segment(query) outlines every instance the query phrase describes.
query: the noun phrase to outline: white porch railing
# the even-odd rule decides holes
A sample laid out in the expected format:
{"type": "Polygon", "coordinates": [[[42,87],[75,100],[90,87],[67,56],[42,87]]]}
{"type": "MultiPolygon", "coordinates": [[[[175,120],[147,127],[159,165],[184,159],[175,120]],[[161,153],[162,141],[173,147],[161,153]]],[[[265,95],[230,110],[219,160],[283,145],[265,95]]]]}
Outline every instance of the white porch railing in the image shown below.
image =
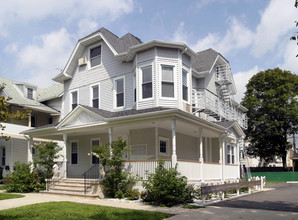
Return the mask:
{"type": "Polygon", "coordinates": [[[227,179],[235,179],[240,178],[240,167],[237,165],[227,165],[227,163],[224,167],[224,178],[227,179]]]}
{"type": "MultiPolygon", "coordinates": [[[[129,172],[139,176],[143,178],[143,180],[147,180],[148,176],[146,173],[147,170],[149,174],[150,173],[154,173],[155,171],[155,169],[158,165],[158,160],[133,160],[131,161],[126,161],[125,164],[125,169],[129,170],[127,171],[129,172]]],[[[165,162],[165,166],[168,170],[171,166],[171,162],[170,160],[166,160],[165,162]]]]}
{"type": "Polygon", "coordinates": [[[217,164],[205,163],[203,165],[203,178],[205,181],[212,180],[218,180],[222,177],[220,176],[221,170],[221,164],[217,164]]]}
{"type": "Polygon", "coordinates": [[[212,116],[218,120],[222,120],[237,121],[242,128],[246,129],[247,127],[247,118],[245,113],[240,110],[235,106],[228,102],[226,102],[215,94],[210,91],[206,89],[197,89],[193,88],[192,91],[192,100],[193,108],[197,111],[203,111],[210,112],[208,113],[213,115],[212,116]]]}
{"type": "Polygon", "coordinates": [[[196,161],[183,161],[179,160],[177,161],[178,165],[178,170],[182,175],[187,177],[188,179],[193,181],[197,181],[201,180],[200,169],[201,163],[200,163],[196,161]]]}

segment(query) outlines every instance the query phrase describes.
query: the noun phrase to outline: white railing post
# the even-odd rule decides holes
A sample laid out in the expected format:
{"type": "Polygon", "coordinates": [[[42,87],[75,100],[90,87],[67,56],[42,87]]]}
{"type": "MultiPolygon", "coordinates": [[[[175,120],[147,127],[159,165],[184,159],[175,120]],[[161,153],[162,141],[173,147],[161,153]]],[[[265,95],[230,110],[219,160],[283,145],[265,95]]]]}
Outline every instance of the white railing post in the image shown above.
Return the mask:
{"type": "MultiPolygon", "coordinates": [[[[206,195],[201,194],[203,195],[201,195],[202,199],[202,201],[203,207],[205,205],[206,201],[206,195]]],[[[206,185],[203,181],[201,184],[201,193],[203,191],[202,188],[206,186],[206,185]]]]}
{"type": "MultiPolygon", "coordinates": [[[[248,193],[251,194],[251,187],[248,187],[248,193]]],[[[251,179],[248,179],[248,182],[251,182],[251,179]]]]}

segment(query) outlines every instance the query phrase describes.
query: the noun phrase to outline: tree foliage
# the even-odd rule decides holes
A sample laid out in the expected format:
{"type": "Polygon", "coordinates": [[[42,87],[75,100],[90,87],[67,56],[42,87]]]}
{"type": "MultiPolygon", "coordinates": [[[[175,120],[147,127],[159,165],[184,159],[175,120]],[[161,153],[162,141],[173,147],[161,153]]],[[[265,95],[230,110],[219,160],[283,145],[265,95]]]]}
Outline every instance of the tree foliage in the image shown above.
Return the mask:
{"type": "Polygon", "coordinates": [[[277,68],[259,72],[252,77],[246,87],[245,96],[242,103],[248,110],[248,128],[246,131],[247,138],[250,142],[248,149],[247,147],[248,154],[261,157],[267,161],[272,159],[276,156],[282,157],[284,168],[286,165],[286,154],[291,145],[288,142],[288,135],[292,133],[297,133],[298,117],[298,106],[297,102],[298,88],[298,76],[288,71],[284,71],[278,68],[277,68]]]}
{"type": "Polygon", "coordinates": [[[45,173],[46,178],[51,178],[53,175],[52,170],[55,163],[55,159],[57,159],[62,155],[58,154],[62,149],[56,142],[45,142],[45,143],[38,145],[34,146],[34,147],[37,151],[37,155],[35,156],[33,160],[34,162],[34,166],[37,167],[44,168],[46,172],[45,173]]]}
{"type": "MultiPolygon", "coordinates": [[[[297,46],[298,44],[298,35],[297,34],[293,36],[289,39],[292,40],[297,41],[297,46]]],[[[297,8],[298,6],[298,0],[295,0],[294,6],[297,8]]],[[[295,24],[297,28],[298,26],[298,21],[295,21],[295,24]]],[[[298,54],[295,56],[298,57],[298,54]]]]}
{"type": "MultiPolygon", "coordinates": [[[[5,122],[4,123],[10,120],[20,120],[27,119],[28,117],[29,111],[23,112],[18,111],[14,112],[12,112],[9,110],[9,106],[8,101],[12,99],[9,97],[0,96],[0,128],[1,132],[0,139],[3,138],[7,140],[9,139],[9,137],[3,135],[3,130],[4,132],[5,126],[1,123],[5,122]]],[[[0,83],[0,94],[4,89],[5,85],[3,84],[1,85],[0,83]]]]}
{"type": "Polygon", "coordinates": [[[100,157],[102,164],[105,168],[105,177],[103,181],[104,188],[106,193],[109,197],[115,198],[123,198],[128,190],[132,188],[133,185],[138,179],[130,175],[130,173],[125,172],[124,167],[124,162],[123,157],[125,152],[131,150],[125,146],[127,146],[126,142],[119,138],[118,140],[112,142],[112,144],[105,144],[98,146],[93,146],[91,151],[100,157]]]}

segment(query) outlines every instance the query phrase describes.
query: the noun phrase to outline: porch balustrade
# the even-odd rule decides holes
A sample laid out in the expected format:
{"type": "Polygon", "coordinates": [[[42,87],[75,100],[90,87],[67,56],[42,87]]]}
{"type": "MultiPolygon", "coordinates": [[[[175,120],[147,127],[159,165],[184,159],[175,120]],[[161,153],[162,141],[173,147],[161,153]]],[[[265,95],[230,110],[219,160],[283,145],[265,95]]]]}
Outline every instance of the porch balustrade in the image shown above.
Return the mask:
{"type": "Polygon", "coordinates": [[[216,82],[217,82],[221,84],[231,83],[233,79],[232,80],[232,75],[231,70],[229,66],[230,65],[220,65],[216,67],[216,82]]]}
{"type": "Polygon", "coordinates": [[[193,112],[203,112],[211,116],[217,120],[218,121],[222,121],[226,120],[233,121],[237,121],[242,128],[247,129],[247,119],[246,114],[239,110],[237,106],[232,105],[230,102],[226,102],[218,96],[210,91],[206,89],[199,89],[193,88],[192,91],[192,96],[193,112]]]}

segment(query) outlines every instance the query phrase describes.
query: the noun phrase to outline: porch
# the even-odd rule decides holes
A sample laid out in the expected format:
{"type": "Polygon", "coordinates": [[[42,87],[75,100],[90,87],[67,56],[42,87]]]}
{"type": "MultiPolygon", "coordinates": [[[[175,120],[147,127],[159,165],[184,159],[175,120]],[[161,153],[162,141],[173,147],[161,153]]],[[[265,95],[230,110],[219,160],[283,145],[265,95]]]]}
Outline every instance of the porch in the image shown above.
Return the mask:
{"type": "MultiPolygon", "coordinates": [[[[192,182],[211,181],[222,181],[228,179],[240,178],[238,136],[228,131],[223,127],[199,118],[188,113],[174,109],[159,111],[154,113],[137,115],[130,118],[109,121],[105,119],[99,118],[82,108],[77,114],[61,122],[55,127],[30,132],[31,137],[39,137],[46,136],[55,140],[63,140],[63,146],[60,172],[61,178],[82,178],[84,172],[99,162],[96,158],[90,154],[92,150],[92,146],[111,142],[119,137],[126,140],[127,146],[133,150],[122,156],[125,161],[125,168],[130,172],[137,174],[145,180],[147,179],[146,171],[153,174],[160,156],[165,160],[166,168],[178,166],[178,170],[192,182]]],[[[29,143],[29,151],[32,146],[29,143]]]]}

